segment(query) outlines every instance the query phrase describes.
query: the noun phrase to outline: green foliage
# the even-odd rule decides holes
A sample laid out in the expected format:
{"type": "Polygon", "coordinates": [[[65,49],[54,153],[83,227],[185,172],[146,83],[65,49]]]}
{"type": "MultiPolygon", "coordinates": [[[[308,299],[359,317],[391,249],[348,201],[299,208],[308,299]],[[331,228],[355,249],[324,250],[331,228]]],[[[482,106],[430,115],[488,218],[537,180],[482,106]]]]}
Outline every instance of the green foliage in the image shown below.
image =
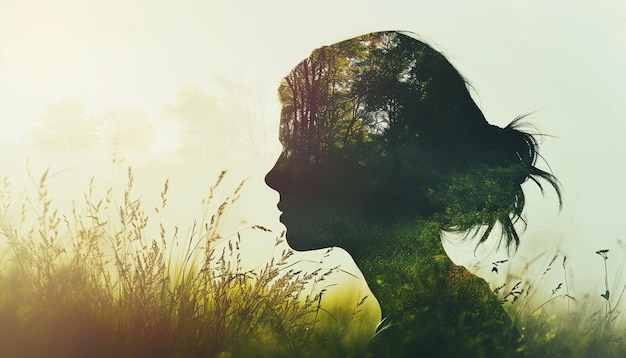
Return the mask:
{"type": "Polygon", "coordinates": [[[405,242],[399,243],[394,242],[394,249],[382,253],[374,259],[363,261],[363,271],[377,273],[375,283],[372,290],[381,304],[381,308],[387,317],[388,326],[378,333],[371,348],[371,356],[409,356],[416,354],[427,356],[497,356],[504,357],[515,355],[517,335],[508,317],[484,280],[475,276],[464,268],[453,264],[438,243],[441,225],[433,221],[422,221],[396,232],[396,236],[404,238],[405,242]]]}

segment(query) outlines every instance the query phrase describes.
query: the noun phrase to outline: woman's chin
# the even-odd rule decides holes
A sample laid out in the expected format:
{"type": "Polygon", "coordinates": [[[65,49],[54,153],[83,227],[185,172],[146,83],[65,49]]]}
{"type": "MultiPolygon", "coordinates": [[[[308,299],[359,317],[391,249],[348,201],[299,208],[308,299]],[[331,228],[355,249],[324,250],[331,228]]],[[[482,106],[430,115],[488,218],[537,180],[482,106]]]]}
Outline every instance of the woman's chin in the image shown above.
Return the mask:
{"type": "Polygon", "coordinates": [[[324,245],[321,241],[320,243],[319,237],[312,237],[308,235],[299,233],[297,230],[291,229],[286,224],[287,228],[286,235],[286,240],[289,246],[293,249],[297,251],[306,251],[326,248],[334,245],[324,245]]]}

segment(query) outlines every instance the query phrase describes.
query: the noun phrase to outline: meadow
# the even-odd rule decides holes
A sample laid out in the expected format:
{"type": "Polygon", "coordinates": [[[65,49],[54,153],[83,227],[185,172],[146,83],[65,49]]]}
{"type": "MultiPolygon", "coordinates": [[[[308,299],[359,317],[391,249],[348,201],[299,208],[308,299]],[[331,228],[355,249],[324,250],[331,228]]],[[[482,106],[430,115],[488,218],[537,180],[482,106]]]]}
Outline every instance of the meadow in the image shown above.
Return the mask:
{"type": "MultiPolygon", "coordinates": [[[[37,176],[28,174],[32,182],[24,198],[15,195],[9,178],[4,179],[0,193],[0,233],[3,243],[0,261],[0,348],[2,357],[356,357],[366,355],[368,343],[374,335],[372,297],[362,296],[356,304],[326,295],[331,285],[328,281],[342,269],[323,265],[324,258],[304,271],[293,260],[293,251],[284,247],[285,233],[277,233],[260,224],[252,224],[240,231],[225,233],[222,224],[230,208],[237,205],[244,183],[237,186],[225,197],[216,194],[228,173],[222,172],[203,198],[199,197],[203,210],[188,222],[177,225],[166,224],[170,186],[169,180],[164,181],[154,207],[144,204],[145,199],[135,194],[135,178],[132,168],[127,168],[124,187],[99,188],[91,180],[80,201],[73,202],[70,212],[63,212],[55,204],[66,199],[52,195],[48,187],[49,171],[37,176]],[[246,235],[255,234],[274,240],[276,250],[264,265],[250,270],[242,261],[242,246],[246,235]]],[[[615,264],[611,252],[599,249],[597,262],[585,264],[605,265],[606,275],[599,278],[606,290],[596,296],[576,297],[569,292],[567,266],[585,267],[560,255],[552,256],[540,277],[507,274],[505,260],[492,263],[493,272],[506,277],[505,283],[493,290],[499,304],[503,305],[519,331],[519,339],[512,346],[498,347],[508,356],[531,357],[626,357],[621,321],[624,287],[616,287],[607,267],[615,264]],[[556,287],[545,287],[543,276],[562,269],[564,281],[556,287]]],[[[426,265],[419,273],[435,285],[444,285],[456,304],[467,301],[466,311],[484,311],[492,301],[485,298],[468,271],[455,268],[444,270],[426,265]],[[457,299],[480,295],[479,299],[457,299]]],[[[422,293],[424,306],[453,309],[451,301],[434,293],[422,293]]],[[[460,347],[471,346],[471,342],[457,342],[460,347]]]]}

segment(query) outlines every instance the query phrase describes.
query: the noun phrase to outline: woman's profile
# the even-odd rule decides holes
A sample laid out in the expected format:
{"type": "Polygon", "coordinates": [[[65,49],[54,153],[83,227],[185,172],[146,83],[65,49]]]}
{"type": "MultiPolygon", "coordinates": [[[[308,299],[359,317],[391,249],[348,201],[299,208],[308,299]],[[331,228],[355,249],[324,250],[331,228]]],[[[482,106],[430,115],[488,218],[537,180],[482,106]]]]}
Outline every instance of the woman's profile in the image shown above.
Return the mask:
{"type": "Polygon", "coordinates": [[[380,303],[383,315],[387,317],[388,327],[377,334],[369,350],[374,356],[414,356],[418,354],[488,356],[504,354],[503,347],[512,346],[515,334],[510,320],[485,282],[452,263],[445,254],[440,239],[442,230],[476,231],[479,245],[498,223],[502,232],[501,244],[514,251],[520,240],[514,223],[521,218],[525,200],[521,185],[529,180],[540,186],[545,182],[556,189],[560,200],[560,187],[556,177],[534,166],[538,155],[536,137],[522,130],[522,119],[517,119],[503,128],[489,124],[469,94],[465,80],[443,55],[415,38],[399,32],[377,32],[316,49],[284,78],[278,91],[282,107],[279,133],[283,151],[275,166],[266,176],[267,184],[280,193],[281,220],[287,228],[287,242],[298,251],[335,246],[342,247],[351,254],[380,303]]]}

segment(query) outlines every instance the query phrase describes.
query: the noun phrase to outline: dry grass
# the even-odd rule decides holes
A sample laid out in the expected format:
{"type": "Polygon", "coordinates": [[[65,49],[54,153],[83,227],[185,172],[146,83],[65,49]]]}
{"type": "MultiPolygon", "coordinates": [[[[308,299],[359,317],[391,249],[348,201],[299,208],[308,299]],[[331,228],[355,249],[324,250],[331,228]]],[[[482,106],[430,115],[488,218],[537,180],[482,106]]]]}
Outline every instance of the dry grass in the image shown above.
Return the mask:
{"type": "MultiPolygon", "coordinates": [[[[323,281],[337,270],[320,268],[307,272],[296,270],[290,258],[294,252],[286,249],[257,270],[243,270],[239,250],[242,232],[226,237],[221,236],[220,223],[227,209],[235,203],[243,183],[233,191],[231,197],[215,204],[214,193],[224,178],[224,171],[203,201],[205,210],[200,219],[195,220],[186,235],[176,227],[169,231],[160,219],[166,213],[169,184],[166,180],[160,195],[161,201],[149,218],[139,198],[133,196],[134,176],[129,167],[126,187],[118,199],[112,187],[99,199],[92,180],[81,204],[75,205],[68,217],[55,208],[47,187],[48,171],[33,183],[37,199],[22,202],[19,220],[11,220],[12,204],[9,182],[5,180],[1,194],[0,233],[8,241],[9,249],[4,254],[0,282],[0,344],[5,357],[147,357],[306,356],[333,355],[340,351],[345,355],[356,354],[352,349],[362,349],[333,335],[350,323],[359,307],[338,321],[322,305],[323,281]]],[[[247,229],[268,235],[275,235],[266,228],[256,225],[247,229]]],[[[275,239],[276,248],[284,247],[282,234],[275,239]]]]}

